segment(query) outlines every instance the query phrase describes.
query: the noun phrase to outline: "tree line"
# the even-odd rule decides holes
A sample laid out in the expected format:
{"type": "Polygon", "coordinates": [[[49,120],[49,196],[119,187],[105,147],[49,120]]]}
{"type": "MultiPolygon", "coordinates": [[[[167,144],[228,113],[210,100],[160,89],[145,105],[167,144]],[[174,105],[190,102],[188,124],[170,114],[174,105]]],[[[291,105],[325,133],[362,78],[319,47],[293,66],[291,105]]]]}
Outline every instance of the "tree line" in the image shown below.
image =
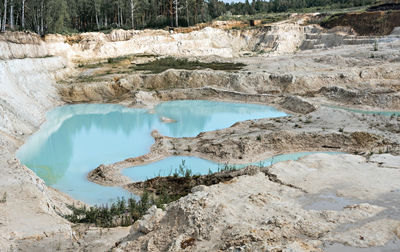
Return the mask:
{"type": "Polygon", "coordinates": [[[115,28],[134,29],[174,27],[194,25],[198,23],[210,21],[222,15],[250,15],[259,13],[280,12],[320,6],[335,5],[342,7],[358,6],[370,3],[374,0],[256,0],[233,3],[225,3],[219,0],[0,0],[0,26],[2,33],[6,30],[30,30],[42,35],[48,33],[65,33],[106,30],[115,28]]]}

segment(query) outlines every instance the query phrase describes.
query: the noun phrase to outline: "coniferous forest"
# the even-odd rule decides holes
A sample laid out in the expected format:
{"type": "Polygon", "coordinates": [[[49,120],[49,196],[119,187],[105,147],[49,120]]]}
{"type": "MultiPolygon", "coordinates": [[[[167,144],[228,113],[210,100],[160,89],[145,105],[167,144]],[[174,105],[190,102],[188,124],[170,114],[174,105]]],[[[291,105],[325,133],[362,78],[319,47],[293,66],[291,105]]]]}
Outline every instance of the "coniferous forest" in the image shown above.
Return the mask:
{"type": "Polygon", "coordinates": [[[268,13],[294,11],[314,7],[332,6],[341,8],[365,5],[375,1],[371,0],[273,0],[269,1],[259,0],[231,3],[227,3],[217,0],[0,0],[0,23],[1,31],[12,30],[29,30],[42,35],[48,33],[67,33],[108,30],[116,28],[131,29],[157,28],[187,26],[210,21],[220,16],[241,15],[251,15],[259,13],[268,13]]]}

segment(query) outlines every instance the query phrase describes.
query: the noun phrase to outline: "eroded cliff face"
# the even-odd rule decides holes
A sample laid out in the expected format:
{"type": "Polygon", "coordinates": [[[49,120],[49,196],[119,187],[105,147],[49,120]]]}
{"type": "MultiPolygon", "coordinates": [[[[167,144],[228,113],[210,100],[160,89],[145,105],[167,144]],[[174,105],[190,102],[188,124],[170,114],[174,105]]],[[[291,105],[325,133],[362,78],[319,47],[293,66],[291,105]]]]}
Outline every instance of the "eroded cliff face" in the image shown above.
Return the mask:
{"type": "MultiPolygon", "coordinates": [[[[49,54],[62,56],[77,61],[84,62],[132,54],[168,55],[182,57],[198,57],[217,56],[227,58],[237,57],[246,54],[261,54],[278,55],[295,53],[301,50],[328,48],[345,45],[373,44],[380,37],[358,37],[356,32],[352,29],[347,27],[336,27],[330,30],[326,30],[317,25],[304,25],[303,20],[297,21],[289,20],[265,26],[238,30],[227,30],[209,27],[187,33],[179,33],[162,30],[153,30],[133,31],[115,30],[108,34],[93,32],[70,36],[54,35],[47,35],[44,39],[49,54]]],[[[398,39],[397,35],[393,34],[392,39],[398,39]]]]}
{"type": "Polygon", "coordinates": [[[67,70],[67,64],[66,60],[60,57],[51,57],[49,58],[31,58],[0,61],[0,101],[2,105],[0,108],[0,113],[3,119],[0,123],[0,130],[12,134],[16,133],[20,134],[30,134],[40,125],[44,118],[47,111],[57,105],[61,104],[57,90],[55,86],[56,79],[61,77],[67,70]]]}
{"type": "Polygon", "coordinates": [[[0,36],[0,58],[5,59],[60,56],[76,61],[90,61],[132,54],[144,54],[199,57],[216,56],[228,58],[235,57],[248,53],[263,53],[284,54],[293,53],[299,50],[337,46],[349,44],[369,44],[374,42],[376,38],[357,37],[355,32],[350,28],[343,27],[326,30],[317,25],[304,25],[304,19],[292,19],[259,27],[240,29],[232,29],[228,30],[210,27],[185,33],[171,32],[164,30],[114,30],[108,34],[92,32],[69,36],[49,34],[42,38],[34,33],[16,32],[7,32],[0,36]]]}
{"type": "Polygon", "coordinates": [[[0,250],[9,251],[14,245],[15,241],[28,237],[38,239],[54,233],[71,234],[70,224],[58,215],[68,210],[62,202],[69,202],[68,197],[59,194],[52,189],[47,187],[43,181],[33,172],[24,166],[16,159],[15,154],[19,146],[34,132],[38,129],[45,119],[45,115],[47,111],[63,103],[55,86],[57,80],[62,78],[69,73],[68,60],[61,57],[47,57],[48,51],[44,42],[36,35],[16,32],[18,33],[8,33],[0,35],[0,154],[0,194],[5,200],[0,205],[0,250]]]}
{"type": "Polygon", "coordinates": [[[38,35],[33,33],[17,32],[7,32],[0,35],[0,59],[3,60],[11,59],[32,58],[37,58],[44,57],[49,55],[48,49],[46,45],[43,41],[38,35]]]}
{"type": "Polygon", "coordinates": [[[303,28],[299,25],[294,24],[285,26],[275,26],[246,30],[225,30],[212,28],[208,27],[201,30],[188,33],[172,33],[162,30],[127,31],[121,30],[115,30],[109,34],[97,33],[85,33],[74,36],[47,35],[45,41],[50,53],[56,55],[65,55],[76,60],[85,61],[131,54],[146,54],[180,56],[189,56],[193,57],[198,56],[218,56],[228,58],[235,57],[245,52],[263,51],[292,52],[296,50],[302,41],[304,34],[303,28]]]}
{"type": "Polygon", "coordinates": [[[65,59],[55,57],[53,58],[31,58],[0,61],[0,154],[0,172],[1,176],[0,185],[0,193],[5,200],[0,205],[0,250],[8,250],[16,240],[31,237],[38,239],[54,233],[60,233],[67,234],[71,232],[71,226],[62,218],[58,214],[66,211],[65,205],[61,202],[68,199],[58,200],[64,197],[46,186],[42,180],[29,169],[22,165],[15,157],[16,150],[30,134],[36,131],[45,118],[45,113],[56,106],[62,104],[55,86],[55,77],[62,73],[65,66],[65,59]]]}

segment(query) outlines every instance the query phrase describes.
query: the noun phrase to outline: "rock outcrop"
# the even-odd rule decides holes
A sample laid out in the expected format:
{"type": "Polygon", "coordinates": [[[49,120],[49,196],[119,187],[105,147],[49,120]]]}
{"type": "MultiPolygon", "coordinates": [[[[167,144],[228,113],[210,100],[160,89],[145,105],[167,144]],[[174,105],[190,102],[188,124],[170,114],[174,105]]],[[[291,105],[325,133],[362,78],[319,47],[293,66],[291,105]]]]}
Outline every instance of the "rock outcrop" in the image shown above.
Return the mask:
{"type": "Polygon", "coordinates": [[[316,106],[306,100],[302,99],[301,97],[295,96],[289,96],[284,99],[284,100],[280,105],[284,108],[288,110],[293,111],[297,113],[303,114],[307,114],[316,110],[316,106]]]}
{"type": "Polygon", "coordinates": [[[35,58],[39,58],[49,56],[48,48],[39,35],[33,33],[17,32],[7,32],[0,35],[0,60],[12,59],[35,58]]]}

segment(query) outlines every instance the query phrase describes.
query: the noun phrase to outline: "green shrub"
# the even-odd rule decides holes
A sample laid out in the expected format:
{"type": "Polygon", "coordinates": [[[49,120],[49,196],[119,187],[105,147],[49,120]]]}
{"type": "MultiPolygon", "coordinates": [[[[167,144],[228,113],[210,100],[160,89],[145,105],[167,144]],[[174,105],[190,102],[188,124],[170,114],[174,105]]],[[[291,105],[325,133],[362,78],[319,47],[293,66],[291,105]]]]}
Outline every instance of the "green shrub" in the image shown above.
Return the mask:
{"type": "Polygon", "coordinates": [[[151,206],[155,205],[159,208],[163,208],[164,205],[176,200],[169,197],[166,193],[161,193],[156,199],[146,191],[145,191],[139,200],[132,198],[126,200],[123,198],[118,198],[117,201],[109,205],[93,206],[89,208],[85,206],[81,207],[77,207],[73,205],[67,206],[72,210],[72,214],[63,216],[69,221],[75,223],[82,223],[93,224],[100,227],[105,227],[128,226],[132,224],[143,216],[151,206]]]}
{"type": "Polygon", "coordinates": [[[169,69],[182,69],[189,70],[204,69],[209,68],[215,70],[231,71],[238,70],[242,69],[245,65],[241,63],[216,62],[207,63],[196,61],[190,61],[187,59],[180,59],[172,57],[167,57],[163,58],[160,58],[154,61],[148,62],[147,63],[134,65],[130,67],[132,70],[139,71],[144,71],[155,74],[163,72],[169,69]]]}
{"type": "Polygon", "coordinates": [[[375,41],[373,47],[373,51],[378,51],[379,50],[379,46],[377,41],[375,41]]]}
{"type": "Polygon", "coordinates": [[[1,199],[0,198],[0,203],[6,203],[7,201],[7,192],[4,192],[4,193],[1,199]]]}
{"type": "Polygon", "coordinates": [[[235,171],[239,169],[239,168],[234,165],[225,164],[221,167],[218,167],[218,172],[226,172],[235,171]]]}

